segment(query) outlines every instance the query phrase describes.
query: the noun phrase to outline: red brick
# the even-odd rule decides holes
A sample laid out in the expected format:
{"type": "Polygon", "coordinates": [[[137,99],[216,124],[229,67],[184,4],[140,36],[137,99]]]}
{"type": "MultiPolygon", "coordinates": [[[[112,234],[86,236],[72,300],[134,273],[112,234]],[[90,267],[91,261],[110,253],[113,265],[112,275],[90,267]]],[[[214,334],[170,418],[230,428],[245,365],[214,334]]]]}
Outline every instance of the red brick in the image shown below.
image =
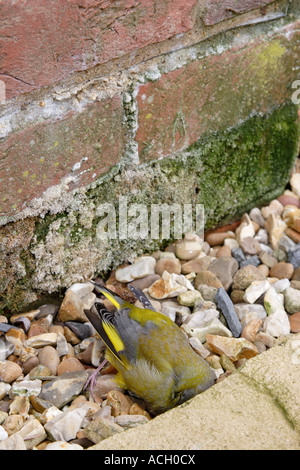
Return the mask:
{"type": "Polygon", "coordinates": [[[0,195],[0,215],[12,215],[25,208],[29,201],[40,196],[48,188],[59,183],[64,176],[72,175],[77,176],[76,182],[70,184],[69,191],[79,186],[83,186],[93,181],[102,174],[108,171],[110,167],[118,162],[124,151],[125,140],[122,121],[123,115],[121,99],[118,94],[113,98],[92,104],[82,113],[70,113],[62,120],[50,123],[37,124],[22,131],[12,133],[4,142],[0,143],[0,195]],[[74,168],[75,164],[80,162],[79,168],[74,168]]]}
{"type": "Polygon", "coordinates": [[[160,42],[191,29],[194,24],[194,10],[197,0],[140,0],[70,0],[66,1],[56,0],[29,0],[31,2],[6,0],[0,3],[0,79],[6,83],[7,100],[21,93],[33,90],[65,78],[73,72],[87,69],[151,44],[160,42]]]}
{"type": "Polygon", "coordinates": [[[274,2],[274,0],[238,0],[240,1],[232,0],[227,0],[223,1],[217,0],[206,0],[205,5],[205,11],[203,19],[205,25],[213,25],[231,17],[235,14],[238,14],[262,7],[274,2]]]}
{"type": "Polygon", "coordinates": [[[294,67],[300,47],[300,35],[295,22],[293,31],[287,40],[284,34],[276,36],[270,42],[260,38],[248,45],[243,44],[218,54],[191,63],[184,67],[162,75],[160,79],[140,86],[138,96],[138,128],[136,136],[141,159],[145,161],[169,155],[186,148],[199,139],[202,134],[227,128],[234,125],[241,119],[246,119],[252,112],[260,112],[264,114],[274,107],[283,103],[290,98],[289,84],[298,77],[294,67]]]}

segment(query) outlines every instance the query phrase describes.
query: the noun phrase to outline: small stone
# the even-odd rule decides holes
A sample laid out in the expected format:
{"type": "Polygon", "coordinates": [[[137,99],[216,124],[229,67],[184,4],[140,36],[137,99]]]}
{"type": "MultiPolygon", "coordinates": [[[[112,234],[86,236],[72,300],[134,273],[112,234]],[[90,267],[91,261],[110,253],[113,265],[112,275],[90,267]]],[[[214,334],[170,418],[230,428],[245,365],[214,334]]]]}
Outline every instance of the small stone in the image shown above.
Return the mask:
{"type": "Polygon", "coordinates": [[[2,424],[9,436],[13,434],[18,432],[22,427],[24,423],[24,417],[18,414],[12,414],[14,415],[9,415],[2,424]]]}
{"type": "Polygon", "coordinates": [[[84,450],[84,449],[81,445],[74,443],[70,443],[63,441],[56,441],[52,443],[48,443],[44,449],[45,450],[55,450],[53,451],[60,450],[84,450]]]}
{"type": "Polygon", "coordinates": [[[262,227],[264,227],[265,223],[265,220],[262,214],[260,209],[256,207],[252,209],[249,214],[250,219],[254,221],[260,225],[262,227]]]}
{"type": "Polygon", "coordinates": [[[290,333],[290,325],[287,313],[283,310],[276,310],[276,311],[267,317],[264,322],[263,326],[263,330],[268,334],[275,337],[278,337],[282,335],[286,335],[290,333]]]}
{"type": "Polygon", "coordinates": [[[206,326],[211,323],[211,321],[219,317],[219,313],[218,310],[214,309],[208,309],[206,310],[200,310],[193,313],[189,315],[188,316],[185,321],[184,324],[188,325],[191,328],[201,328],[206,326]]]}
{"type": "Polygon", "coordinates": [[[299,208],[300,208],[300,202],[298,198],[292,196],[284,195],[284,194],[280,196],[276,199],[283,205],[281,206],[292,205],[293,205],[299,208]]]}
{"type": "Polygon", "coordinates": [[[62,375],[66,372],[73,372],[85,370],[85,369],[81,362],[75,357],[70,357],[65,359],[58,365],[57,370],[57,374],[58,376],[62,375]]]}
{"type": "Polygon", "coordinates": [[[0,443],[0,450],[26,450],[25,442],[24,441],[21,436],[17,433],[10,435],[7,439],[6,439],[1,442],[0,443]]]}
{"type": "Polygon", "coordinates": [[[55,333],[43,333],[45,334],[36,335],[32,337],[27,339],[24,343],[24,346],[27,347],[37,348],[41,348],[45,346],[55,346],[57,342],[57,334],[55,333]]]}
{"type": "Polygon", "coordinates": [[[248,214],[244,214],[244,216],[243,216],[240,224],[237,228],[235,232],[236,237],[239,244],[247,237],[254,237],[255,235],[255,231],[250,218],[248,214]]]}
{"type": "Polygon", "coordinates": [[[216,298],[217,288],[209,286],[204,284],[201,284],[197,286],[197,289],[201,295],[205,302],[206,301],[210,301],[215,303],[216,302],[216,298]]]}
{"type": "Polygon", "coordinates": [[[274,266],[278,263],[278,260],[273,256],[269,253],[265,251],[261,251],[259,255],[261,262],[270,268],[271,268],[274,266]]]}
{"type": "Polygon", "coordinates": [[[222,283],[214,273],[208,270],[202,270],[202,271],[198,273],[194,281],[195,289],[198,289],[199,285],[204,285],[202,284],[212,287],[219,289],[218,288],[222,287],[222,283]]]}
{"type": "Polygon", "coordinates": [[[269,282],[266,280],[262,281],[253,281],[250,285],[245,291],[244,297],[243,298],[245,302],[249,303],[253,303],[263,294],[267,291],[270,286],[269,282]]]}
{"type": "Polygon", "coordinates": [[[300,281],[294,280],[293,279],[290,283],[290,287],[291,287],[295,289],[300,290],[300,281]]]}
{"type": "Polygon", "coordinates": [[[232,333],[234,337],[239,337],[242,331],[242,327],[238,318],[232,301],[229,296],[226,292],[222,287],[218,289],[216,297],[217,304],[225,318],[229,328],[232,333]]]}
{"type": "Polygon", "coordinates": [[[41,390],[42,383],[40,379],[33,380],[29,380],[25,379],[23,380],[14,382],[11,389],[11,394],[14,395],[29,397],[32,395],[38,396],[41,390]]]}
{"type": "Polygon", "coordinates": [[[178,275],[174,273],[171,274],[165,271],[162,276],[162,278],[158,280],[153,284],[149,287],[148,292],[154,299],[163,299],[168,298],[175,297],[182,293],[187,291],[189,289],[194,290],[193,285],[182,275],[178,275]]]}
{"type": "Polygon", "coordinates": [[[159,279],[160,279],[160,276],[157,274],[151,274],[139,279],[136,279],[130,283],[133,285],[133,286],[142,290],[149,288],[153,283],[159,279]]]}
{"type": "Polygon", "coordinates": [[[232,290],[230,294],[230,297],[233,303],[235,304],[244,302],[243,297],[245,292],[244,290],[234,289],[236,290],[232,290]]]}
{"type": "Polygon", "coordinates": [[[218,250],[216,256],[217,258],[222,257],[231,257],[231,248],[228,246],[221,246],[218,250]]]}
{"type": "Polygon", "coordinates": [[[223,244],[225,239],[229,236],[228,232],[212,232],[208,234],[205,237],[206,242],[212,247],[217,246],[219,246],[223,244]]]}
{"type": "Polygon", "coordinates": [[[186,236],[184,239],[177,242],[176,241],[176,246],[175,253],[178,259],[185,260],[187,261],[197,257],[201,252],[202,250],[203,241],[201,241],[198,236],[197,238],[199,239],[186,239],[186,236]]]}
{"type": "Polygon", "coordinates": [[[272,282],[272,287],[274,288],[277,293],[281,293],[288,287],[290,287],[291,282],[287,279],[281,279],[277,281],[273,283],[272,282]]]}
{"type": "Polygon", "coordinates": [[[300,242],[300,233],[295,230],[294,230],[291,228],[286,228],[285,233],[289,238],[297,244],[300,242]]]}
{"type": "Polygon", "coordinates": [[[262,320],[257,318],[252,320],[248,323],[244,327],[242,331],[241,336],[251,342],[254,342],[257,334],[262,324],[262,320]]]}
{"type": "Polygon", "coordinates": [[[108,374],[106,375],[101,375],[96,378],[96,383],[94,389],[94,395],[99,397],[105,399],[110,391],[114,390],[123,391],[116,384],[115,379],[116,375],[114,374],[108,374]]]}
{"type": "Polygon", "coordinates": [[[266,229],[260,228],[262,229],[259,229],[255,236],[255,239],[261,244],[267,245],[269,240],[269,238],[268,233],[266,229]]]}
{"type": "Polygon", "coordinates": [[[181,327],[185,333],[186,332],[189,337],[194,337],[198,339],[202,343],[206,342],[206,338],[207,334],[224,336],[231,337],[233,333],[225,326],[223,324],[218,318],[214,318],[210,323],[203,327],[198,328],[198,327],[193,328],[186,324],[182,324],[181,327]]]}
{"type": "Polygon", "coordinates": [[[191,337],[190,339],[189,337],[189,342],[194,351],[205,359],[210,355],[210,352],[204,347],[199,339],[195,337],[191,337]]]}
{"type": "Polygon", "coordinates": [[[276,292],[276,291],[273,286],[270,286],[266,292],[264,298],[264,307],[268,315],[272,314],[278,310],[284,310],[284,295],[276,292]]]}
{"type": "Polygon", "coordinates": [[[280,279],[291,279],[293,274],[294,270],[293,264],[284,262],[280,262],[271,267],[270,272],[270,276],[273,277],[280,279]]]}
{"type": "Polygon", "coordinates": [[[53,380],[45,383],[42,388],[39,398],[48,401],[52,402],[56,407],[60,409],[66,404],[73,400],[76,396],[80,394],[86,382],[89,374],[85,371],[78,371],[76,372],[67,372],[53,380]]]}
{"type": "Polygon", "coordinates": [[[23,416],[27,416],[30,408],[30,404],[28,396],[15,396],[10,404],[10,406],[9,410],[11,415],[16,414],[23,416]]]}
{"type": "Polygon", "coordinates": [[[293,314],[299,311],[300,311],[300,291],[291,287],[288,287],[284,292],[284,303],[285,309],[289,314],[293,314]]]}
{"type": "Polygon", "coordinates": [[[270,206],[266,206],[261,209],[261,212],[265,220],[266,219],[267,219],[271,213],[279,216],[283,213],[283,206],[278,199],[273,199],[269,205],[270,206]]]}
{"type": "Polygon", "coordinates": [[[208,334],[206,337],[208,345],[212,351],[216,352],[221,355],[221,354],[225,354],[230,360],[234,362],[244,357],[248,359],[257,355],[258,351],[255,345],[243,338],[229,338],[227,337],[208,334]]]}
{"type": "Polygon", "coordinates": [[[252,320],[254,318],[258,318],[262,320],[266,318],[267,314],[265,309],[262,305],[258,304],[257,304],[238,303],[240,304],[235,304],[235,308],[238,318],[239,318],[241,322],[244,318],[246,316],[252,320]]]}
{"type": "Polygon", "coordinates": [[[257,267],[260,265],[260,261],[257,255],[251,255],[253,256],[249,256],[248,258],[241,262],[240,267],[241,268],[247,265],[251,265],[257,267]]]}
{"type": "Polygon", "coordinates": [[[241,242],[241,244],[240,245],[243,251],[246,255],[254,255],[258,254],[261,250],[259,242],[253,237],[245,237],[241,242]]]}
{"type": "Polygon", "coordinates": [[[0,381],[7,382],[5,383],[10,383],[12,382],[22,375],[22,369],[19,365],[14,362],[7,360],[5,360],[0,362],[0,381]]]}
{"type": "Polygon", "coordinates": [[[52,440],[61,441],[68,441],[76,438],[76,435],[79,430],[86,415],[88,411],[87,405],[83,405],[81,406],[63,413],[59,413],[46,423],[44,427],[48,434],[52,440]]]}
{"type": "Polygon", "coordinates": [[[177,299],[179,303],[180,304],[186,306],[193,307],[194,305],[197,301],[198,300],[202,298],[201,293],[196,290],[190,290],[178,295],[177,299]]]}
{"type": "Polygon", "coordinates": [[[131,265],[127,266],[123,268],[117,269],[115,274],[117,281],[122,282],[130,282],[136,279],[144,277],[150,274],[155,274],[155,269],[156,261],[154,257],[148,256],[143,256],[136,261],[131,265]]]}
{"type": "Polygon", "coordinates": [[[269,275],[269,267],[263,264],[261,264],[258,266],[257,267],[265,277],[268,277],[269,275]]]}
{"type": "Polygon", "coordinates": [[[18,433],[23,439],[27,450],[33,449],[36,446],[46,438],[46,433],[44,428],[38,420],[33,418],[34,419],[27,419],[22,427],[18,433]]]}
{"type": "Polygon", "coordinates": [[[220,363],[222,367],[225,371],[228,371],[235,372],[236,368],[233,362],[224,354],[223,353],[220,357],[220,363]]]}
{"type": "Polygon", "coordinates": [[[224,246],[228,246],[231,250],[236,249],[240,248],[239,247],[239,244],[237,240],[233,238],[226,238],[224,241],[224,246]]]}
{"type": "Polygon", "coordinates": [[[275,342],[275,341],[274,337],[262,331],[259,331],[256,336],[256,341],[259,341],[266,345],[265,346],[269,348],[274,346],[275,342]]]}
{"type": "Polygon", "coordinates": [[[125,414],[126,415],[128,414],[130,409],[133,404],[133,401],[128,396],[124,395],[121,391],[116,390],[112,390],[107,393],[107,403],[111,406],[112,410],[112,416],[116,417],[117,416],[125,414]]]}
{"type": "Polygon", "coordinates": [[[179,259],[175,258],[160,258],[156,263],[155,270],[156,274],[162,275],[164,271],[171,273],[181,274],[181,264],[179,259]]]}
{"type": "Polygon", "coordinates": [[[60,359],[56,349],[51,346],[46,346],[40,350],[38,356],[41,365],[43,365],[48,368],[51,372],[52,375],[56,375],[58,366],[60,363],[60,359]]]}
{"type": "Polygon", "coordinates": [[[8,438],[8,434],[6,430],[0,425],[0,441],[3,441],[8,438]]]}
{"type": "Polygon", "coordinates": [[[84,313],[84,309],[90,310],[96,299],[96,296],[93,292],[94,286],[90,283],[75,283],[66,291],[65,296],[59,310],[58,316],[59,320],[63,322],[68,321],[77,321],[86,322],[87,318],[84,313]]]}
{"type": "Polygon", "coordinates": [[[8,356],[14,352],[15,347],[14,343],[6,340],[0,340],[0,361],[5,361],[8,356]]]}
{"type": "MultiPolygon", "coordinates": [[[[38,412],[42,414],[44,411],[50,408],[55,408],[51,402],[44,400],[35,395],[31,395],[30,398],[30,402],[33,408],[38,412]]],[[[47,421],[44,421],[43,423],[41,420],[42,424],[47,421]]]]}
{"type": "Polygon", "coordinates": [[[97,443],[117,433],[122,432],[124,429],[120,426],[104,418],[99,418],[97,417],[85,426],[84,431],[85,436],[89,439],[96,444],[97,443]]]}
{"type": "Polygon", "coordinates": [[[285,231],[287,227],[286,223],[283,221],[279,215],[272,213],[268,216],[268,217],[265,224],[265,228],[267,229],[269,236],[269,240],[273,249],[276,249],[278,246],[280,238],[281,238],[285,231]]]}
{"type": "MultiPolygon", "coordinates": [[[[0,382],[0,400],[1,400],[7,395],[11,388],[11,387],[8,383],[0,382]]],[[[1,414],[1,410],[0,412],[1,414]]]]}
{"type": "Polygon", "coordinates": [[[300,247],[298,247],[294,249],[288,251],[287,256],[287,261],[293,265],[295,270],[296,269],[299,267],[300,267],[300,247]]]}
{"type": "Polygon", "coordinates": [[[132,428],[138,426],[142,424],[146,424],[149,420],[146,416],[141,415],[123,414],[124,415],[120,415],[115,418],[115,423],[120,426],[127,429],[132,428]]]}
{"type": "Polygon", "coordinates": [[[7,341],[13,344],[14,346],[14,354],[19,356],[21,353],[23,346],[24,343],[26,339],[26,335],[22,329],[18,329],[14,328],[8,331],[5,336],[7,341]]]}
{"type": "Polygon", "coordinates": [[[91,328],[89,323],[83,323],[71,321],[67,321],[66,323],[65,321],[65,326],[72,330],[78,338],[82,340],[91,336],[91,328]]]}
{"type": "Polygon", "coordinates": [[[234,276],[233,280],[233,284],[232,288],[235,289],[246,290],[250,285],[253,281],[262,281],[266,279],[264,275],[260,272],[258,268],[251,265],[248,265],[238,270],[234,276]]]}
{"type": "Polygon", "coordinates": [[[289,316],[290,327],[290,331],[293,333],[299,333],[300,331],[300,312],[297,312],[289,316]]]}
{"type": "Polygon", "coordinates": [[[232,257],[219,257],[209,265],[208,270],[215,274],[222,284],[225,290],[228,290],[231,285],[233,281],[233,277],[236,273],[239,267],[238,262],[232,257]]]}
{"type": "Polygon", "coordinates": [[[232,249],[232,255],[236,260],[239,264],[246,260],[243,250],[239,247],[240,248],[232,249]]]}
{"type": "MultiPolygon", "coordinates": [[[[80,340],[71,329],[66,326],[64,326],[64,335],[68,343],[69,343],[74,346],[75,345],[80,343],[80,340]]],[[[107,298],[108,302],[110,301],[107,298]]]]}

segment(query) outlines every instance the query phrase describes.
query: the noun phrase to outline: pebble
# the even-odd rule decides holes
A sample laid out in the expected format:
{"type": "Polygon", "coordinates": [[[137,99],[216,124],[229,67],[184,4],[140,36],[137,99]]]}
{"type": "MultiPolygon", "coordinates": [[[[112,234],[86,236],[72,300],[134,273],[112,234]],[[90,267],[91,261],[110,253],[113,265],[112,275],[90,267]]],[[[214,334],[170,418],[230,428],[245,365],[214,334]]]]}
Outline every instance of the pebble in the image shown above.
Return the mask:
{"type": "Polygon", "coordinates": [[[57,351],[54,347],[50,346],[46,346],[40,350],[38,354],[39,362],[43,365],[49,369],[52,375],[56,375],[58,366],[60,363],[60,358],[57,351]]]}
{"type": "Polygon", "coordinates": [[[206,337],[207,343],[209,347],[212,351],[217,353],[221,355],[224,354],[232,361],[234,362],[240,359],[244,358],[248,359],[257,355],[258,351],[255,345],[249,341],[244,338],[230,338],[223,336],[208,334],[206,337]]]}
{"type": "Polygon", "coordinates": [[[50,420],[46,423],[44,427],[51,440],[62,441],[69,441],[76,438],[77,433],[81,427],[83,420],[88,412],[88,408],[85,404],[80,407],[78,407],[72,410],[67,410],[66,412],[60,413],[55,416],[50,420]]]}
{"type": "Polygon", "coordinates": [[[63,322],[66,321],[87,321],[87,318],[84,313],[84,309],[90,309],[96,300],[96,296],[93,292],[94,286],[90,283],[76,283],[71,286],[66,292],[62,303],[60,307],[58,315],[58,319],[63,322]]]}
{"type": "Polygon", "coordinates": [[[187,323],[180,326],[186,332],[189,337],[194,337],[198,339],[201,343],[205,343],[208,334],[221,336],[232,337],[232,332],[217,318],[215,318],[204,327],[190,327],[187,323]]]}
{"type": "Polygon", "coordinates": [[[295,333],[299,333],[300,331],[300,312],[297,312],[289,316],[290,328],[291,332],[295,333]]]}
{"type": "Polygon", "coordinates": [[[151,274],[155,274],[155,269],[156,261],[154,257],[150,256],[145,256],[140,258],[131,265],[120,269],[117,269],[115,274],[117,281],[122,282],[130,282],[134,280],[134,279],[138,279],[146,276],[151,274]]]}
{"type": "Polygon", "coordinates": [[[59,409],[70,402],[75,397],[80,394],[86,382],[89,374],[85,371],[77,371],[75,372],[67,372],[51,381],[46,382],[42,387],[39,397],[44,400],[49,401],[59,409]]]}
{"type": "Polygon", "coordinates": [[[181,264],[179,259],[177,258],[161,258],[156,262],[155,271],[156,274],[162,275],[164,271],[171,273],[181,274],[181,264]]]}
{"type": "Polygon", "coordinates": [[[250,285],[253,281],[262,281],[266,279],[263,273],[261,273],[259,269],[256,267],[251,265],[247,265],[238,270],[236,274],[234,275],[232,289],[242,290],[246,290],[250,285]]]}
{"type": "Polygon", "coordinates": [[[245,291],[243,298],[245,302],[253,304],[259,297],[267,291],[270,286],[269,282],[266,280],[262,280],[264,281],[252,281],[250,285],[245,291]]]}
{"type": "Polygon", "coordinates": [[[7,360],[3,360],[5,361],[0,362],[0,381],[2,381],[7,383],[11,383],[22,375],[22,369],[17,363],[7,360]]]}
{"type": "Polygon", "coordinates": [[[253,237],[246,237],[241,241],[240,246],[241,248],[245,255],[254,255],[258,254],[261,250],[259,242],[253,237]]]}
{"type": "Polygon", "coordinates": [[[278,337],[282,335],[286,335],[290,333],[290,324],[288,316],[284,309],[280,309],[282,310],[277,310],[271,314],[264,320],[263,329],[266,333],[274,337],[278,337]]]}
{"type": "Polygon", "coordinates": [[[215,309],[208,309],[204,310],[200,310],[188,315],[184,323],[185,324],[192,328],[201,328],[207,326],[213,320],[219,317],[219,311],[215,309]]]}
{"type": "Polygon", "coordinates": [[[280,279],[291,279],[294,271],[294,267],[292,263],[280,262],[271,267],[269,275],[271,276],[269,277],[274,277],[280,279]]]}
{"type": "Polygon", "coordinates": [[[256,318],[247,323],[244,327],[240,336],[251,342],[254,342],[257,334],[262,324],[262,320],[258,318],[256,318]]]}
{"type": "Polygon", "coordinates": [[[49,450],[47,451],[54,450],[54,451],[61,450],[81,450],[85,449],[80,445],[75,443],[70,443],[63,441],[57,441],[55,442],[49,443],[45,446],[44,450],[49,450]]]}
{"type": "Polygon", "coordinates": [[[215,260],[209,265],[208,270],[216,275],[216,276],[220,281],[224,289],[228,290],[231,285],[233,281],[233,277],[236,273],[239,267],[238,262],[234,258],[230,257],[220,257],[215,260]]]}
{"type": "Polygon", "coordinates": [[[187,234],[184,239],[177,242],[176,241],[175,253],[177,257],[181,260],[183,260],[187,261],[197,257],[200,254],[202,250],[203,241],[196,235],[187,234]]]}
{"type": "Polygon", "coordinates": [[[171,274],[166,271],[162,274],[162,278],[158,280],[153,284],[149,287],[148,291],[151,296],[155,299],[163,299],[167,298],[176,297],[182,293],[186,292],[189,289],[194,290],[193,285],[182,275],[178,275],[174,273],[171,274]]]}
{"type": "Polygon", "coordinates": [[[27,347],[37,348],[41,348],[45,346],[56,346],[57,342],[57,334],[55,333],[44,333],[42,334],[36,335],[29,338],[24,342],[24,346],[27,347]]]}
{"type": "Polygon", "coordinates": [[[196,302],[200,299],[202,298],[201,294],[199,291],[195,290],[190,290],[180,294],[179,294],[177,298],[180,305],[191,307],[193,307],[196,302]]]}
{"type": "Polygon", "coordinates": [[[217,304],[225,318],[228,326],[234,337],[239,337],[242,331],[242,327],[237,315],[232,301],[227,293],[223,287],[222,287],[217,290],[216,298],[217,304]]]}
{"type": "Polygon", "coordinates": [[[284,292],[284,305],[285,309],[289,314],[293,314],[299,311],[300,311],[300,290],[292,288],[293,287],[288,287],[284,292]]]}
{"type": "Polygon", "coordinates": [[[8,356],[14,352],[15,346],[13,342],[5,340],[6,341],[0,340],[0,361],[5,361],[5,360],[8,356]]]}
{"type": "Polygon", "coordinates": [[[107,419],[98,417],[92,420],[84,429],[84,435],[89,439],[95,444],[117,433],[125,431],[122,427],[115,423],[107,419]]]}
{"type": "Polygon", "coordinates": [[[199,272],[196,277],[194,283],[195,289],[198,289],[200,285],[205,285],[216,288],[217,289],[221,287],[222,287],[222,283],[214,273],[208,270],[204,270],[200,272],[199,272]]]}
{"type": "Polygon", "coordinates": [[[269,238],[270,243],[273,249],[276,249],[278,247],[279,241],[282,236],[287,228],[287,226],[285,222],[281,219],[280,215],[272,213],[268,216],[268,217],[265,224],[265,227],[268,232],[269,238]]]}

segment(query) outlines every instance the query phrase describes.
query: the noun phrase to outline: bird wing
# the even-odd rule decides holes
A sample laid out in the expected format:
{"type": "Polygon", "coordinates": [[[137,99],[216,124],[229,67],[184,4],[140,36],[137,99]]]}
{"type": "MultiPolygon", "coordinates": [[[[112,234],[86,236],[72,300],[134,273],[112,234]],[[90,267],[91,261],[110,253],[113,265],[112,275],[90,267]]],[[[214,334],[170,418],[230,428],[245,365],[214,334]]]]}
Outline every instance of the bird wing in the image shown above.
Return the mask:
{"type": "Polygon", "coordinates": [[[85,309],[84,312],[91,323],[95,328],[106,345],[111,352],[120,363],[126,368],[128,368],[126,361],[121,353],[124,352],[125,346],[113,323],[112,319],[113,317],[107,309],[101,303],[97,302],[92,307],[90,310],[85,309]]]}
{"type": "Polygon", "coordinates": [[[133,293],[136,297],[142,304],[144,307],[153,311],[156,311],[147,297],[142,291],[141,289],[137,288],[130,284],[128,284],[128,287],[133,293]]]}
{"type": "Polygon", "coordinates": [[[94,286],[97,293],[99,293],[103,295],[114,304],[117,309],[120,309],[123,305],[125,301],[114,293],[114,292],[107,288],[108,287],[101,286],[95,282],[94,281],[90,281],[94,286]]]}

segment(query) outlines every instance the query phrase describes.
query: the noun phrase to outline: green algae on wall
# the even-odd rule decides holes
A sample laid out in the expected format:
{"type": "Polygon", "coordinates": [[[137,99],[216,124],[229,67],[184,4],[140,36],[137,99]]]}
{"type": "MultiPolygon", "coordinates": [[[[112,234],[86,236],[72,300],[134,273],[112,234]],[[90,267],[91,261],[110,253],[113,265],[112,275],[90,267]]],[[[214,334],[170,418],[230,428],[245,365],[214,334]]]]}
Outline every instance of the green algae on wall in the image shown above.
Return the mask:
{"type": "Polygon", "coordinates": [[[7,307],[13,311],[21,309],[34,301],[40,302],[41,295],[60,291],[75,282],[82,282],[98,274],[103,275],[122,262],[132,260],[138,255],[155,250],[175,237],[171,232],[169,240],[145,238],[137,240],[128,233],[128,238],[99,239],[97,232],[104,215],[99,210],[102,204],[109,203],[115,206],[116,233],[119,233],[118,205],[120,196],[127,197],[128,208],[133,203],[145,205],[150,212],[151,204],[204,204],[206,229],[235,220],[254,206],[263,205],[282,192],[289,178],[290,170],[296,156],[299,134],[296,105],[289,103],[276,109],[268,115],[251,117],[240,125],[227,130],[205,135],[183,152],[171,157],[134,167],[115,167],[107,174],[84,190],[75,193],[70,204],[65,211],[33,219],[29,223],[28,236],[20,238],[20,247],[16,251],[11,245],[12,235],[18,223],[22,227],[27,220],[9,224],[0,230],[1,248],[0,255],[2,266],[12,266],[2,273],[4,279],[1,289],[0,309],[7,307]]]}

